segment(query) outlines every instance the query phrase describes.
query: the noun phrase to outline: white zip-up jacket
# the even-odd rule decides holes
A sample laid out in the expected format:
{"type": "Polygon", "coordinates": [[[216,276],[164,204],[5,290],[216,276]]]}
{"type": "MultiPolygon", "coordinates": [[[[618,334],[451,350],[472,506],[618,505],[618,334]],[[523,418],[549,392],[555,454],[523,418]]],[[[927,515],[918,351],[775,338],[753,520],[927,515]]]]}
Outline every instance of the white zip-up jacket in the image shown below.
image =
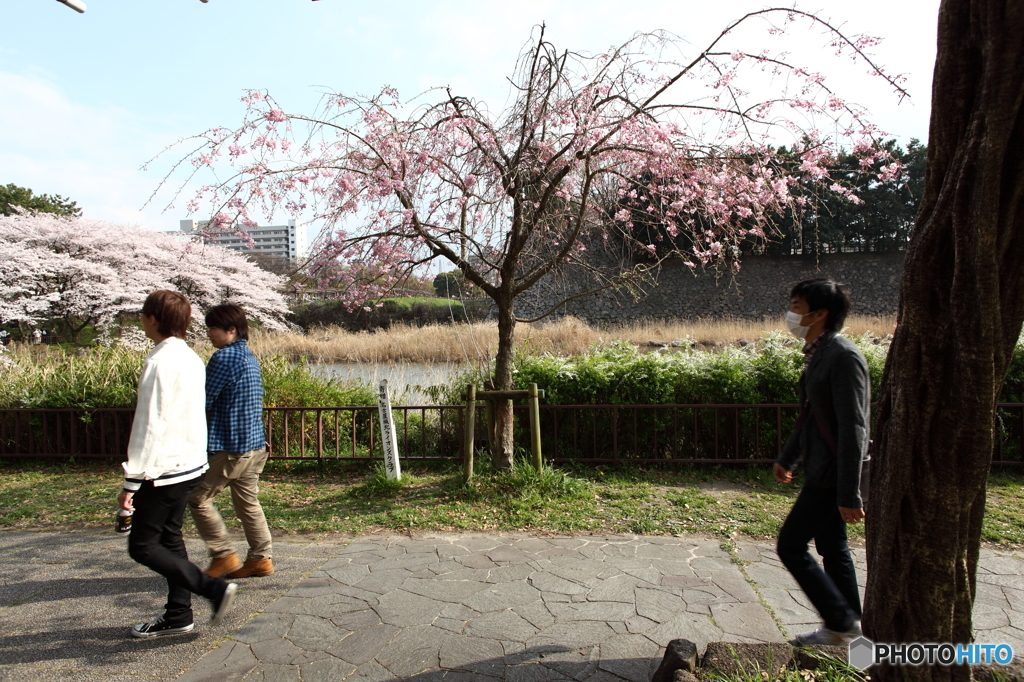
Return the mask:
{"type": "Polygon", "coordinates": [[[169,337],[160,343],[147,355],[139,383],[137,404],[128,447],[128,461],[123,464],[125,475],[124,490],[137,491],[145,480],[152,480],[155,486],[169,485],[199,477],[207,470],[207,429],[205,411],[205,368],[203,362],[181,338],[169,337]]]}

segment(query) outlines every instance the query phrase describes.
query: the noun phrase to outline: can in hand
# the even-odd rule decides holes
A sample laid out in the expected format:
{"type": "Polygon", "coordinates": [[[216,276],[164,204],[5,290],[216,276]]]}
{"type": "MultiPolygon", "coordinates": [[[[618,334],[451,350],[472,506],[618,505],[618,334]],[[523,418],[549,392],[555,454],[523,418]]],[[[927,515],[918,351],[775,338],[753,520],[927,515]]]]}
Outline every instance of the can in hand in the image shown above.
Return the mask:
{"type": "Polygon", "coordinates": [[[132,524],[133,512],[119,508],[116,518],[116,532],[121,533],[125,533],[130,532],[132,524]]]}

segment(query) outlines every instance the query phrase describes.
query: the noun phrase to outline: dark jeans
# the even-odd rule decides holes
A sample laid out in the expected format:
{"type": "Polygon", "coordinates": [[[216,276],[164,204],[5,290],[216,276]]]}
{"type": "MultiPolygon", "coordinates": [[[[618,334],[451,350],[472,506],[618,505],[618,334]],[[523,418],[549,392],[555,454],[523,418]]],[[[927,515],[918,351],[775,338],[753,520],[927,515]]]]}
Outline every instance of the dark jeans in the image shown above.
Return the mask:
{"type": "Polygon", "coordinates": [[[220,599],[228,584],[222,578],[211,578],[189,561],[181,530],[184,511],[192,489],[201,479],[196,479],[165,486],[154,486],[152,481],[145,481],[133,497],[134,512],[128,542],[128,551],[131,558],[165,577],[168,584],[168,598],[165,607],[165,619],[174,626],[192,623],[191,594],[195,593],[212,600],[220,599]]]}
{"type": "Polygon", "coordinates": [[[827,628],[842,632],[849,631],[862,614],[854,564],[847,542],[846,525],[838,510],[836,489],[803,487],[780,531],[777,544],[779,558],[793,576],[822,617],[827,628]],[[824,571],[808,551],[808,543],[813,539],[824,566],[824,571]]]}

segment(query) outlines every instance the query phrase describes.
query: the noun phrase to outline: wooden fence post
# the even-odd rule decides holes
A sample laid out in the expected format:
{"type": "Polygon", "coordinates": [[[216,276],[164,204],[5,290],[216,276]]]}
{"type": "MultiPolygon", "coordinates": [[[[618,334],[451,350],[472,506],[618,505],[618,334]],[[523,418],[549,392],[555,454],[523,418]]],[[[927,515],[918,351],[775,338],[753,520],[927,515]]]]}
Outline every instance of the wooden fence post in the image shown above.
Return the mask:
{"type": "Polygon", "coordinates": [[[469,384],[467,392],[467,400],[466,404],[463,452],[463,465],[464,483],[468,483],[472,479],[474,467],[475,433],[475,406],[476,384],[469,384]]]}
{"type": "Polygon", "coordinates": [[[537,383],[530,383],[529,387],[530,421],[532,452],[534,466],[538,474],[542,471],[543,465],[541,446],[541,440],[539,410],[539,393],[537,383]]]}
{"type": "MultiPolygon", "coordinates": [[[[490,453],[492,462],[494,461],[497,450],[497,440],[495,436],[495,421],[493,400],[485,398],[486,423],[488,443],[488,449],[490,453]]],[[[494,390],[493,383],[489,381],[484,383],[485,392],[494,390]]]]}

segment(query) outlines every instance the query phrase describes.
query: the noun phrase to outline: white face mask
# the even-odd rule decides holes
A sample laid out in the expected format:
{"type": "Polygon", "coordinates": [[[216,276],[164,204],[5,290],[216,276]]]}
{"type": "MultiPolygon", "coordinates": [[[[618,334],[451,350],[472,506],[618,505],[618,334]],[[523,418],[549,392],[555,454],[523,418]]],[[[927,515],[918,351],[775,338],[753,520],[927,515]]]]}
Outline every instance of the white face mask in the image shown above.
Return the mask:
{"type": "Polygon", "coordinates": [[[786,321],[789,331],[795,336],[802,339],[805,339],[810,329],[810,326],[802,326],[801,322],[804,316],[790,311],[786,313],[786,321]]]}

